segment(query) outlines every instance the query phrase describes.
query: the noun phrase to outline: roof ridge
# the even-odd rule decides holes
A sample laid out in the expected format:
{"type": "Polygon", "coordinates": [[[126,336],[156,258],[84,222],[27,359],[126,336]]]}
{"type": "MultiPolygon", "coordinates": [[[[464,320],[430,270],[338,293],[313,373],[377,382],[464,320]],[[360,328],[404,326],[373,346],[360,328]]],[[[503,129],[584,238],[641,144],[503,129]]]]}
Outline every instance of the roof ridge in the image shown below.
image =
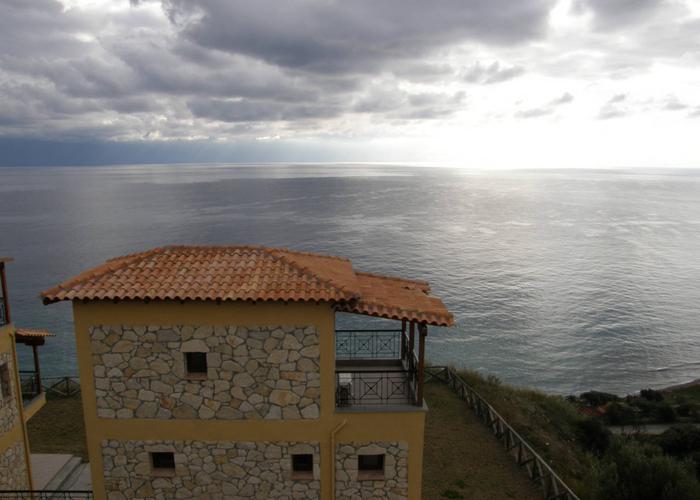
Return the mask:
{"type": "Polygon", "coordinates": [[[305,256],[318,257],[330,259],[334,260],[338,260],[351,263],[350,259],[346,257],[326,254],[315,252],[305,251],[301,251],[288,248],[284,247],[262,247],[265,249],[272,252],[276,251],[280,252],[305,256]]]}
{"type": "MultiPolygon", "coordinates": [[[[303,275],[314,279],[320,283],[328,286],[337,292],[347,296],[346,299],[354,299],[359,297],[359,291],[350,290],[328,278],[324,278],[313,272],[308,266],[304,266],[290,259],[288,254],[297,254],[318,257],[332,257],[317,254],[291,251],[287,249],[269,248],[263,247],[263,251],[272,257],[278,259],[294,269],[303,275]],[[276,251],[279,255],[275,255],[276,251]]],[[[355,272],[353,268],[353,273],[355,272]]]]}
{"type": "Polygon", "coordinates": [[[423,287],[426,291],[430,291],[430,285],[428,281],[422,280],[404,278],[386,275],[374,273],[360,271],[356,271],[357,276],[367,276],[372,277],[414,284],[423,285],[423,287]]]}

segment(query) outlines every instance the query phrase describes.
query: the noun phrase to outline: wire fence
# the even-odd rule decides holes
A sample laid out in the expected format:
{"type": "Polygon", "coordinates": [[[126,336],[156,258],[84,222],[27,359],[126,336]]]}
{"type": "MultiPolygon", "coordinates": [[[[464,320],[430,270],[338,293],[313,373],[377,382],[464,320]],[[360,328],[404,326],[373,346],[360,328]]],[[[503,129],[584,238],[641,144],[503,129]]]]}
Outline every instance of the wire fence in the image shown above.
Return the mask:
{"type": "Polygon", "coordinates": [[[426,381],[432,378],[444,383],[463,401],[472,409],[481,422],[485,424],[503,445],[519,466],[525,469],[530,479],[541,487],[545,500],[580,500],[578,496],[572,491],[541,456],[533,449],[531,445],[514,430],[495,409],[467,384],[453,368],[444,366],[433,366],[425,368],[426,376],[426,381]]]}

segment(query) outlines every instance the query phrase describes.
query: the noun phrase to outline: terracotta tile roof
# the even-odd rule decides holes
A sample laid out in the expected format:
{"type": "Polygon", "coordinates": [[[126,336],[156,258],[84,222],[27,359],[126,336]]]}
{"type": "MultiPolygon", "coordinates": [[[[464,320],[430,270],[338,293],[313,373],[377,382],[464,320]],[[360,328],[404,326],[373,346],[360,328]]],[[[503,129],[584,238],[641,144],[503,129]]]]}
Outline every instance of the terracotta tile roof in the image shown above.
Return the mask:
{"type": "Polygon", "coordinates": [[[36,337],[40,338],[47,337],[52,337],[56,335],[45,329],[31,328],[19,328],[19,326],[16,330],[16,335],[24,337],[36,337]]]}
{"type": "Polygon", "coordinates": [[[440,326],[452,326],[453,318],[439,298],[429,296],[430,287],[427,282],[356,272],[360,286],[360,298],[356,301],[340,304],[338,309],[343,311],[393,319],[408,319],[440,326]]]}
{"type": "Polygon", "coordinates": [[[440,300],[428,296],[429,287],[428,283],[354,272],[350,261],[344,258],[282,249],[253,246],[168,246],[112,259],[97,267],[74,277],[40,294],[46,303],[67,300],[241,300],[325,301],[331,302],[340,310],[389,318],[415,320],[437,325],[452,325],[452,317],[440,300]]]}

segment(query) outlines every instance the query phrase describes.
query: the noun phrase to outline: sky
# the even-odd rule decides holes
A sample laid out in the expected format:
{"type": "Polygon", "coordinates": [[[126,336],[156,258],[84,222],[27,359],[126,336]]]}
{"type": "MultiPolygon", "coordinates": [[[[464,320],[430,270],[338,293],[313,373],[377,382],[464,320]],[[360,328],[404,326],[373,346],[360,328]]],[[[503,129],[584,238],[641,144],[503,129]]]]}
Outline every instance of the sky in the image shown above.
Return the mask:
{"type": "Polygon", "coordinates": [[[473,168],[700,167],[700,0],[254,0],[1,0],[0,5],[0,165],[184,162],[345,161],[445,164],[473,168]]]}

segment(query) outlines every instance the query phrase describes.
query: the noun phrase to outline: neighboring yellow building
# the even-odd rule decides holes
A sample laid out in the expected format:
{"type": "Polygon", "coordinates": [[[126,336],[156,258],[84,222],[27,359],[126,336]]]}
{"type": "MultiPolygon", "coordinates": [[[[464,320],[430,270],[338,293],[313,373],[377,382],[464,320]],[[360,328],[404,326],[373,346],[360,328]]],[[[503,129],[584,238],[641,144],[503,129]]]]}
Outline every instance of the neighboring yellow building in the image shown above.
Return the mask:
{"type": "Polygon", "coordinates": [[[420,499],[424,426],[427,408],[422,399],[424,348],[427,325],[450,326],[453,318],[439,299],[428,296],[428,283],[355,272],[348,259],[262,247],[163,247],[114,259],[43,293],[45,303],[72,300],[83,402],[94,493],[96,499],[173,498],[394,498],[420,499]],[[395,330],[335,331],[335,311],[395,319],[402,325],[395,330]]]}
{"type": "Polygon", "coordinates": [[[11,321],[5,266],[13,260],[6,257],[0,257],[0,498],[3,490],[32,490],[32,485],[29,455],[29,446],[26,423],[45,403],[45,396],[41,388],[40,374],[36,347],[44,343],[44,337],[51,335],[44,330],[17,329],[11,321]],[[16,351],[17,342],[33,346],[35,365],[35,371],[19,372],[16,351]]]}

